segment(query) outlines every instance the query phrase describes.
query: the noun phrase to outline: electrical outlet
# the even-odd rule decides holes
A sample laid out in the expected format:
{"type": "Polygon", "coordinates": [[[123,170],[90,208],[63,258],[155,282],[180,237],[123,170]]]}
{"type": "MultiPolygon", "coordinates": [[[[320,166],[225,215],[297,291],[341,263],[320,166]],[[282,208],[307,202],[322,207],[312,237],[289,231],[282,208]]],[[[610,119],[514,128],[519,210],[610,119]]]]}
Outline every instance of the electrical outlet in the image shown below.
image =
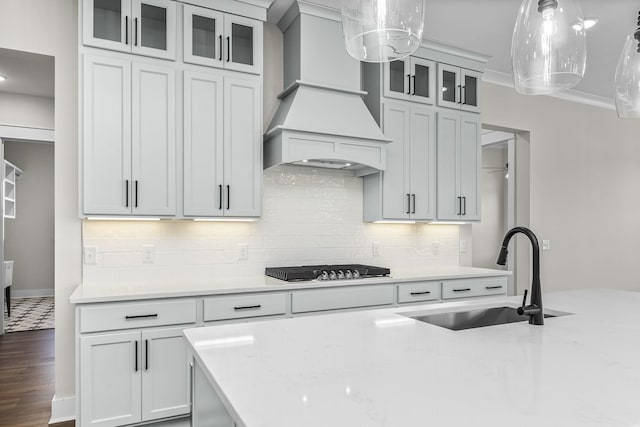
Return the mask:
{"type": "Polygon", "coordinates": [[[249,260],[248,259],[248,244],[246,243],[240,243],[242,244],[238,244],[239,252],[238,260],[243,261],[249,260]]]}
{"type": "Polygon", "coordinates": [[[432,244],[432,252],[434,256],[438,256],[439,255],[439,251],[440,245],[439,241],[434,241],[432,244]]]}
{"type": "Polygon", "coordinates": [[[467,251],[467,241],[463,239],[461,239],[459,243],[459,249],[460,253],[466,253],[467,251]]]}
{"type": "Polygon", "coordinates": [[[378,257],[380,254],[380,243],[378,242],[373,242],[372,245],[372,256],[374,257],[378,257]]]}
{"type": "Polygon", "coordinates": [[[84,264],[87,265],[96,265],[97,263],[97,247],[93,246],[84,246],[84,264]]]}
{"type": "Polygon", "coordinates": [[[547,251],[550,250],[550,240],[543,240],[542,243],[542,249],[543,251],[547,251]]]}
{"type": "Polygon", "coordinates": [[[154,262],[155,249],[154,245],[143,245],[143,264],[153,264],[154,262]]]}

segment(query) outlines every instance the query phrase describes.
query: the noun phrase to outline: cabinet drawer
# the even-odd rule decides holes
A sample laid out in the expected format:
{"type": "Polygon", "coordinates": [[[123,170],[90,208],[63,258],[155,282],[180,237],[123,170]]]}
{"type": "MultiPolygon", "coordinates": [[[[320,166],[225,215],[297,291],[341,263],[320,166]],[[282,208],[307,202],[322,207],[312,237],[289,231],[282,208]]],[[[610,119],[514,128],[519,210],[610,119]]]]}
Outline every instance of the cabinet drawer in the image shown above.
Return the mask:
{"type": "Polygon", "coordinates": [[[80,324],[80,333],[124,329],[195,323],[196,319],[196,308],[195,299],[182,299],[180,300],[158,301],[110,304],[84,307],[79,308],[80,324]]]}
{"type": "Polygon", "coordinates": [[[371,306],[389,305],[393,303],[394,285],[378,285],[374,286],[351,287],[331,289],[313,290],[292,292],[292,313],[297,313],[330,310],[353,308],[371,306]]]}
{"type": "Polygon", "coordinates": [[[446,299],[483,296],[492,295],[506,294],[507,288],[507,277],[489,277],[485,278],[480,278],[451,280],[443,281],[442,286],[442,298],[446,299]]]}
{"type": "Polygon", "coordinates": [[[204,321],[213,321],[229,319],[254,317],[284,314],[286,311],[286,293],[266,293],[264,294],[258,294],[235,296],[229,296],[210,298],[204,299],[204,321]]]}
{"type": "Polygon", "coordinates": [[[404,303],[435,300],[440,299],[440,282],[436,281],[432,281],[428,282],[423,282],[404,284],[398,285],[398,303],[404,303]]]}

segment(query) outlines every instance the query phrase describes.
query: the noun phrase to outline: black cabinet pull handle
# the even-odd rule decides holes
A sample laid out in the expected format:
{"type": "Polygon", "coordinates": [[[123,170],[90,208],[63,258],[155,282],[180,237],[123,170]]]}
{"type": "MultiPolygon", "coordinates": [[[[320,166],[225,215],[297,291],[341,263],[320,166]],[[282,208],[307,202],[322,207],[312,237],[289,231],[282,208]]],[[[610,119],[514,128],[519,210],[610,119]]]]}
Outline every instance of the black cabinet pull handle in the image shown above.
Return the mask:
{"type": "Polygon", "coordinates": [[[219,60],[222,61],[223,51],[223,39],[222,35],[219,35],[219,60]]]}
{"type": "Polygon", "coordinates": [[[234,307],[235,312],[236,311],[249,310],[261,309],[261,305],[252,305],[250,306],[238,306],[234,307]]]}
{"type": "Polygon", "coordinates": [[[407,74],[408,86],[408,88],[406,94],[411,94],[411,75],[409,74],[407,74]]]}
{"type": "Polygon", "coordinates": [[[410,295],[420,295],[428,294],[432,293],[429,291],[423,291],[421,292],[411,292],[410,295]]]}
{"type": "Polygon", "coordinates": [[[135,180],[135,208],[138,208],[138,204],[139,190],[139,184],[138,180],[135,180]]]}
{"type": "Polygon", "coordinates": [[[125,207],[129,208],[129,180],[125,180],[125,207]]]}
{"type": "Polygon", "coordinates": [[[223,201],[223,192],[222,185],[219,185],[219,210],[222,210],[223,206],[222,207],[223,201]]]}
{"type": "Polygon", "coordinates": [[[226,186],[227,190],[227,210],[231,209],[230,208],[230,185],[228,185],[226,186]]]}
{"type": "Polygon", "coordinates": [[[469,288],[463,288],[461,289],[453,289],[453,292],[464,292],[472,290],[469,288]]]}
{"type": "Polygon", "coordinates": [[[462,86],[460,85],[458,85],[459,96],[459,100],[457,102],[459,105],[462,101],[462,86]]]}
{"type": "Polygon", "coordinates": [[[462,209],[462,202],[461,197],[457,197],[458,201],[458,210],[457,215],[461,215],[462,209]]]}
{"type": "Polygon", "coordinates": [[[149,351],[148,341],[149,340],[145,339],[145,370],[148,371],[149,367],[149,357],[148,359],[149,351]]]}
{"type": "Polygon", "coordinates": [[[135,368],[135,372],[139,371],[138,370],[138,341],[136,340],[134,344],[135,350],[135,362],[134,360],[135,368]]]}
{"type": "Polygon", "coordinates": [[[226,37],[227,45],[227,57],[226,61],[229,62],[230,62],[230,37],[228,36],[226,37]]]}
{"type": "Polygon", "coordinates": [[[486,286],[485,289],[489,290],[496,289],[500,289],[504,286],[501,285],[499,286],[486,286]]]}
{"type": "Polygon", "coordinates": [[[137,315],[126,315],[125,318],[127,320],[137,319],[152,318],[157,318],[158,316],[158,314],[156,312],[155,314],[137,315]]]}
{"type": "Polygon", "coordinates": [[[125,44],[129,45],[129,20],[128,16],[125,16],[125,44]]]}
{"type": "Polygon", "coordinates": [[[413,84],[413,89],[411,95],[415,95],[416,94],[415,90],[416,92],[416,76],[414,75],[412,76],[413,84]]]}
{"type": "Polygon", "coordinates": [[[137,16],[134,20],[135,27],[134,36],[134,46],[137,46],[138,44],[138,20],[137,16]]]}
{"type": "Polygon", "coordinates": [[[461,91],[461,103],[465,105],[467,104],[466,99],[466,86],[462,86],[461,91]]]}
{"type": "Polygon", "coordinates": [[[462,198],[463,204],[463,208],[462,215],[466,215],[466,196],[465,196],[463,197],[462,198]]]}
{"type": "Polygon", "coordinates": [[[412,213],[415,214],[416,212],[416,195],[414,194],[412,194],[412,202],[413,206],[412,213]]]}
{"type": "Polygon", "coordinates": [[[406,214],[410,214],[411,210],[411,195],[408,193],[406,194],[407,198],[407,209],[406,214]]]}

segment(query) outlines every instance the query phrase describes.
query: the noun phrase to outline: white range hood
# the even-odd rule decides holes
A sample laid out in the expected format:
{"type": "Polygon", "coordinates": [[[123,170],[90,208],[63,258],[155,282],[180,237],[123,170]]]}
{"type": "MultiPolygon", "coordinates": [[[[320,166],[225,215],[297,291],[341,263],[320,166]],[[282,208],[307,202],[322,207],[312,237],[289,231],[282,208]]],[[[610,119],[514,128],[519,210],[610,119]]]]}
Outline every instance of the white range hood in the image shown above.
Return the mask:
{"type": "Polygon", "coordinates": [[[375,172],[386,168],[386,144],[392,141],[385,137],[367,108],[362,98],[365,92],[360,91],[360,63],[349,56],[345,49],[338,10],[298,0],[291,7],[278,24],[284,34],[284,85],[285,89],[279,96],[281,103],[264,136],[264,167],[268,168],[282,163],[375,172]]]}

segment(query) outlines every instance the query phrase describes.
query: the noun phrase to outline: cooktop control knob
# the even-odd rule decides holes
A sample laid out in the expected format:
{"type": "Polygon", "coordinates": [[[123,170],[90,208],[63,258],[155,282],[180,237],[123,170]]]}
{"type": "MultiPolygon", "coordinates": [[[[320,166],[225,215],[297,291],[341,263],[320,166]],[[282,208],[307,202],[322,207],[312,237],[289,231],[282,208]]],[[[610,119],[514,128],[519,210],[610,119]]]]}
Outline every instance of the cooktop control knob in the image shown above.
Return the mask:
{"type": "Polygon", "coordinates": [[[340,269],[337,273],[337,279],[339,280],[343,280],[345,279],[345,275],[343,271],[341,270],[340,269]]]}
{"type": "Polygon", "coordinates": [[[352,270],[346,270],[345,275],[345,279],[353,279],[353,275],[351,271],[352,270]]]}
{"type": "Polygon", "coordinates": [[[335,271],[331,270],[329,273],[329,280],[335,280],[337,279],[337,275],[335,271]]]}
{"type": "Polygon", "coordinates": [[[323,270],[319,277],[318,275],[318,280],[327,280],[329,279],[329,275],[327,271],[325,270],[323,270]]]}
{"type": "Polygon", "coordinates": [[[353,270],[353,278],[356,279],[360,278],[360,272],[357,270],[353,270]]]}

